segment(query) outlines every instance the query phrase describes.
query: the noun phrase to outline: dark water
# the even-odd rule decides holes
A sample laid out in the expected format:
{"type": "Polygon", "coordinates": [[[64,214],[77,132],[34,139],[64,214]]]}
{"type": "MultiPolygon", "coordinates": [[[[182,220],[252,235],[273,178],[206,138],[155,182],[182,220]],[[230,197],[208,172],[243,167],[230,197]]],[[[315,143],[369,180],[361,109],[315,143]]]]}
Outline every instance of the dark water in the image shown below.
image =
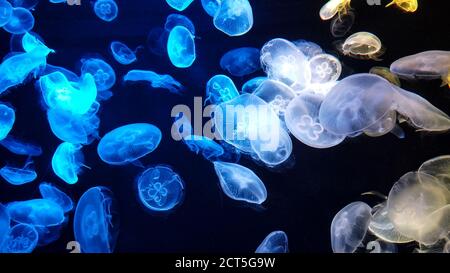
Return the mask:
{"type": "MultiPolygon", "coordinates": [[[[393,183],[404,173],[417,169],[424,160],[450,153],[450,136],[446,134],[435,135],[417,132],[404,125],[406,139],[399,139],[392,135],[377,138],[361,137],[347,140],[339,146],[324,150],[307,147],[294,139],[295,166],[281,173],[272,171],[245,159],[240,162],[255,171],[265,183],[269,194],[263,210],[256,210],[229,199],[223,195],[211,163],[188,151],[184,144],[173,141],[170,137],[171,118],[170,113],[173,106],[181,103],[192,105],[194,96],[203,96],[207,79],[222,72],[219,66],[220,57],[230,49],[245,46],[260,47],[271,38],[304,39],[314,41],[328,51],[333,51],[329,22],[320,21],[318,12],[324,1],[302,0],[251,0],[256,24],[247,35],[231,38],[216,30],[197,0],[183,13],[191,18],[197,29],[197,60],[190,69],[175,69],[166,57],[158,57],[145,50],[139,51],[137,62],[129,66],[118,65],[107,51],[111,40],[120,40],[133,48],[145,44],[148,31],[154,27],[163,25],[167,15],[174,12],[163,0],[139,0],[117,1],[120,9],[119,17],[111,23],[103,22],[95,16],[90,3],[84,0],[79,8],[52,4],[42,0],[35,10],[36,25],[33,30],[44,38],[48,46],[57,51],[47,59],[50,64],[62,66],[79,73],[77,63],[81,57],[91,53],[101,54],[114,68],[119,81],[112,89],[115,97],[102,104],[100,135],[127,123],[148,122],[157,125],[163,133],[163,140],[156,151],[142,159],[143,165],[170,164],[183,178],[186,184],[186,197],[181,207],[171,214],[163,217],[150,215],[139,205],[134,192],[134,179],[142,170],[135,166],[115,167],[102,162],[96,154],[96,142],[84,148],[85,162],[93,170],[86,170],[76,185],[67,185],[53,174],[50,163],[53,152],[61,141],[52,135],[40,102],[40,98],[32,83],[19,87],[1,99],[15,105],[17,120],[11,135],[38,142],[45,153],[34,161],[39,175],[35,182],[19,187],[11,186],[4,182],[0,182],[0,199],[2,203],[39,197],[37,186],[40,181],[53,182],[77,200],[90,186],[105,185],[114,192],[119,204],[121,226],[116,252],[253,252],[264,237],[273,230],[284,230],[288,235],[291,252],[330,252],[329,226],[335,213],[350,202],[362,200],[372,205],[379,201],[374,197],[361,197],[360,193],[374,190],[387,194],[393,183]],[[146,88],[142,85],[124,86],[120,80],[129,69],[146,69],[173,76],[187,87],[186,96],[176,96],[165,91],[146,88]]],[[[387,66],[399,57],[431,49],[450,50],[450,25],[447,1],[420,1],[419,10],[413,14],[405,14],[393,8],[374,7],[361,0],[354,3],[357,20],[351,32],[368,31],[379,36],[387,49],[382,62],[354,60],[344,57],[340,59],[352,73],[366,72],[374,65],[387,66]]],[[[403,88],[417,92],[446,113],[450,113],[450,89],[440,87],[440,81],[426,82],[403,82],[403,88]]],[[[37,249],[38,252],[65,252],[67,242],[73,240],[72,218],[58,241],[48,246],[37,249]]],[[[26,159],[0,149],[0,164],[23,164],[26,159]]],[[[9,50],[9,34],[0,30],[0,55],[5,56],[9,50]]],[[[261,71],[247,77],[233,79],[239,87],[251,77],[262,75],[261,71]]]]}

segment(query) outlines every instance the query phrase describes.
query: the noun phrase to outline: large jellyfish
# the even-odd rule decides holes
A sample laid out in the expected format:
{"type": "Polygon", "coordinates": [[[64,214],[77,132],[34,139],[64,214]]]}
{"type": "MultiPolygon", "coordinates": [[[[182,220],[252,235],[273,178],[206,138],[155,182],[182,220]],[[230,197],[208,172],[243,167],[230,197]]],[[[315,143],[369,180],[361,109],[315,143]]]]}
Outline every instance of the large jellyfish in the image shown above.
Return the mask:
{"type": "Polygon", "coordinates": [[[113,41],[110,45],[110,49],[115,60],[121,64],[125,65],[129,65],[137,60],[136,55],[128,46],[121,42],[117,41],[113,41]]]}
{"type": "Polygon", "coordinates": [[[122,78],[126,82],[135,82],[140,81],[149,82],[152,87],[157,88],[167,89],[170,93],[181,94],[184,89],[184,86],[170,75],[162,75],[152,71],[142,70],[131,70],[122,78]]]}
{"type": "Polygon", "coordinates": [[[34,27],[35,20],[31,12],[28,10],[24,8],[19,7],[17,8],[12,8],[12,13],[10,18],[7,23],[3,26],[3,29],[8,32],[14,34],[22,34],[30,30],[34,27]]]}
{"type": "Polygon", "coordinates": [[[337,13],[339,17],[346,14],[350,11],[351,7],[350,6],[351,0],[329,0],[326,4],[321,7],[319,14],[321,19],[324,20],[328,20],[332,18],[333,18],[337,13]]]}
{"type": "Polygon", "coordinates": [[[219,104],[223,102],[226,102],[240,95],[232,79],[227,76],[223,75],[214,75],[208,82],[206,88],[206,96],[205,103],[209,102],[212,104],[219,104]]]}
{"type": "Polygon", "coordinates": [[[7,1],[5,0],[1,0],[0,3],[0,27],[2,27],[6,24],[7,24],[11,17],[12,13],[12,8],[11,4],[7,1]]]}
{"type": "Polygon", "coordinates": [[[214,166],[215,170],[219,178],[220,184],[225,194],[232,199],[257,204],[262,204],[267,198],[267,191],[264,184],[254,172],[243,166],[234,163],[230,163],[215,161],[214,166]]]}
{"type": "Polygon", "coordinates": [[[397,7],[403,11],[407,12],[411,12],[411,13],[415,12],[418,8],[418,1],[416,0],[394,0],[392,1],[385,6],[388,7],[392,5],[396,5],[397,7]]]}
{"type": "Polygon", "coordinates": [[[368,227],[369,231],[379,238],[387,242],[396,243],[405,243],[413,241],[413,240],[401,234],[395,227],[392,223],[388,216],[388,212],[386,202],[384,202],[373,209],[372,216],[371,220],[368,227]]]}
{"type": "Polygon", "coordinates": [[[201,3],[203,8],[209,16],[214,17],[215,15],[219,9],[221,4],[221,0],[201,0],[201,3]]]}
{"type": "Polygon", "coordinates": [[[183,26],[175,26],[170,32],[167,43],[167,50],[169,58],[171,62],[175,67],[182,68],[186,68],[191,66],[194,62],[196,58],[196,52],[194,38],[192,34],[188,29],[183,26]]]}
{"type": "Polygon", "coordinates": [[[188,147],[191,151],[197,154],[201,153],[203,157],[209,160],[217,160],[225,153],[224,149],[221,145],[209,138],[204,136],[189,135],[185,137],[184,136],[183,141],[188,147]]]}
{"type": "Polygon", "coordinates": [[[179,11],[182,11],[186,9],[194,0],[166,0],[167,4],[173,8],[179,11]]]}
{"type": "Polygon", "coordinates": [[[11,130],[14,124],[15,120],[15,113],[14,109],[6,105],[7,104],[0,103],[0,141],[5,139],[11,130]]]}
{"type": "Polygon", "coordinates": [[[391,83],[400,87],[401,85],[400,79],[386,67],[382,67],[376,66],[370,69],[369,73],[377,75],[382,77],[389,81],[391,83]]]}
{"type": "Polygon", "coordinates": [[[248,47],[242,47],[244,48],[239,48],[229,51],[223,55],[220,61],[220,65],[222,69],[227,71],[234,76],[241,77],[255,72],[261,68],[260,61],[260,50],[256,48],[248,47]]]}
{"type": "Polygon", "coordinates": [[[366,203],[360,202],[353,202],[345,207],[336,214],[331,224],[331,242],[333,253],[353,253],[361,244],[366,235],[371,218],[371,208],[366,203]]]}
{"type": "Polygon", "coordinates": [[[7,234],[3,245],[0,245],[0,253],[30,253],[34,250],[38,243],[39,235],[36,229],[33,225],[27,224],[17,224],[11,228],[7,234]]]}
{"type": "Polygon", "coordinates": [[[450,155],[446,155],[442,156],[436,157],[425,162],[421,165],[418,171],[422,173],[425,173],[435,177],[450,189],[450,155]]]}
{"type": "Polygon", "coordinates": [[[183,15],[177,14],[171,14],[167,16],[166,21],[164,27],[167,32],[169,32],[174,28],[177,26],[182,26],[189,30],[193,36],[194,34],[195,36],[196,31],[195,27],[192,21],[187,17],[183,15]]]}
{"type": "Polygon", "coordinates": [[[242,87],[242,93],[254,93],[262,83],[269,79],[266,77],[258,77],[251,79],[244,83],[244,84],[242,87]]]}
{"type": "Polygon", "coordinates": [[[74,220],[74,230],[75,240],[80,243],[82,253],[111,253],[114,249],[119,231],[119,220],[116,202],[111,191],[107,188],[98,186],[89,189],[83,194],[79,200],[75,211],[74,220]]]}
{"type": "Polygon", "coordinates": [[[5,166],[0,169],[0,176],[9,183],[13,185],[21,185],[32,182],[33,181],[37,178],[37,174],[33,166],[33,162],[31,161],[27,161],[25,165],[23,167],[19,168],[20,167],[5,166]]]}
{"type": "Polygon", "coordinates": [[[82,66],[81,67],[81,75],[88,73],[94,77],[95,81],[98,91],[102,91],[110,89],[114,85],[116,81],[116,76],[114,71],[110,65],[103,60],[98,58],[90,58],[86,59],[81,59],[82,66]]]}
{"type": "Polygon", "coordinates": [[[118,15],[118,7],[115,1],[113,0],[96,0],[95,4],[94,5],[94,11],[97,16],[101,19],[107,22],[110,22],[114,20],[118,15]]]}
{"type": "Polygon", "coordinates": [[[99,157],[105,162],[112,165],[124,165],[133,162],[146,155],[154,151],[158,146],[162,137],[161,131],[155,126],[151,124],[141,123],[137,123],[133,124],[130,124],[119,127],[111,131],[103,136],[98,145],[97,150],[99,157]]]}
{"type": "Polygon", "coordinates": [[[162,165],[156,165],[158,166],[151,167],[145,170],[137,179],[137,185],[138,195],[140,200],[144,206],[152,211],[167,211],[172,209],[179,205],[183,200],[185,192],[185,186],[183,181],[179,175],[173,171],[170,167],[162,165]]]}
{"type": "Polygon", "coordinates": [[[296,95],[292,89],[288,86],[280,82],[272,80],[267,80],[263,82],[260,85],[253,94],[261,98],[266,101],[275,113],[281,117],[284,117],[285,112],[288,105],[291,100],[295,98],[296,95]]]}
{"type": "Polygon", "coordinates": [[[269,234],[258,247],[255,252],[256,253],[287,253],[289,252],[288,245],[288,238],[285,232],[283,231],[274,231],[269,234]]]}
{"type": "Polygon", "coordinates": [[[1,251],[1,247],[3,243],[7,237],[7,235],[10,229],[10,217],[6,207],[2,204],[0,202],[0,253],[1,251]]]}
{"type": "Polygon", "coordinates": [[[338,51],[345,55],[359,59],[370,59],[379,60],[378,56],[379,57],[384,54],[385,50],[379,38],[373,34],[368,32],[357,32],[348,37],[343,43],[337,43],[336,45],[338,51]]]}
{"type": "Polygon", "coordinates": [[[218,9],[215,13],[213,22],[215,27],[219,30],[230,36],[239,36],[243,35],[249,31],[252,27],[254,21],[252,8],[248,0],[220,0],[220,5],[218,9]]]}
{"type": "Polygon", "coordinates": [[[82,146],[79,144],[75,144],[64,142],[59,145],[53,155],[51,163],[52,163],[52,168],[55,174],[64,181],[69,184],[74,184],[78,182],[78,175],[81,171],[81,167],[84,166],[84,158],[83,154],[81,150],[82,146]]]}
{"type": "Polygon", "coordinates": [[[64,212],[66,213],[72,210],[74,206],[74,204],[71,198],[66,194],[52,184],[47,182],[42,182],[39,186],[39,191],[41,195],[44,199],[47,199],[53,201],[59,205],[60,205],[64,212]]]}
{"type": "Polygon", "coordinates": [[[311,73],[311,84],[323,84],[336,81],[340,77],[342,70],[342,66],[339,60],[335,57],[329,54],[319,54],[312,57],[309,61],[309,65],[311,73]]]}

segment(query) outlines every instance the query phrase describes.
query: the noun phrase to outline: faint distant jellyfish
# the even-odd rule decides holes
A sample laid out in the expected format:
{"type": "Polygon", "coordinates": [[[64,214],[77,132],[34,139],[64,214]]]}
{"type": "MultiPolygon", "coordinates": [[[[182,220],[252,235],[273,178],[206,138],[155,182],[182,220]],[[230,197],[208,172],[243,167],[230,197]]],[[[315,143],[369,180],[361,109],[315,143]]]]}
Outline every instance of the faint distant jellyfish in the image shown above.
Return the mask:
{"type": "Polygon", "coordinates": [[[33,225],[27,224],[17,224],[11,228],[8,234],[6,239],[1,247],[0,252],[7,253],[30,253],[34,250],[38,243],[39,235],[37,231],[33,225]]]}
{"type": "Polygon", "coordinates": [[[398,77],[389,70],[389,68],[385,67],[381,67],[375,66],[370,69],[369,73],[377,75],[382,77],[389,81],[391,83],[400,87],[401,85],[401,83],[398,77]]]}
{"type": "Polygon", "coordinates": [[[28,160],[24,166],[20,168],[20,167],[5,166],[0,169],[0,176],[9,183],[16,186],[21,185],[32,182],[33,181],[37,178],[37,174],[33,166],[33,162],[28,160]]]}
{"type": "Polygon", "coordinates": [[[288,245],[288,238],[285,232],[281,231],[274,231],[269,234],[258,247],[255,252],[256,253],[287,253],[289,252],[288,245]]]}
{"type": "Polygon", "coordinates": [[[260,50],[256,48],[246,47],[242,47],[244,48],[239,48],[229,51],[223,55],[220,61],[220,65],[222,69],[227,71],[234,76],[241,77],[255,72],[261,68],[260,61],[260,50]]]}
{"type": "Polygon", "coordinates": [[[169,32],[168,32],[164,29],[160,27],[156,27],[152,29],[151,29],[147,37],[147,39],[146,43],[148,48],[150,52],[156,55],[161,56],[167,54],[167,43],[169,32]]]}
{"type": "Polygon", "coordinates": [[[171,14],[167,16],[166,21],[164,27],[167,32],[170,32],[174,27],[178,26],[182,26],[189,30],[193,36],[194,35],[195,35],[196,30],[194,25],[191,20],[187,17],[183,15],[177,14],[171,14]]]}
{"type": "Polygon", "coordinates": [[[319,54],[322,54],[323,52],[322,48],[320,46],[313,42],[301,39],[291,42],[308,58],[306,59],[310,59],[315,56],[319,54]]]}
{"type": "Polygon", "coordinates": [[[243,166],[233,163],[229,163],[216,161],[214,164],[215,171],[219,178],[220,184],[225,194],[232,199],[257,204],[262,204],[267,198],[267,191],[264,184],[256,175],[253,171],[243,166]]]}
{"type": "Polygon", "coordinates": [[[99,186],[88,189],[79,200],[75,211],[73,228],[74,230],[75,240],[80,243],[82,253],[110,253],[114,250],[119,230],[119,219],[116,201],[113,196],[113,194],[108,188],[99,186]]]}
{"type": "MultiPolygon", "coordinates": [[[[82,75],[88,73],[94,77],[95,81],[98,91],[102,91],[110,89],[114,85],[116,80],[116,76],[114,71],[110,65],[103,60],[96,58],[89,58],[87,59],[82,59],[81,62],[82,63],[81,72],[82,75]]],[[[98,0],[101,1],[103,0],[98,0]]]]}
{"type": "Polygon", "coordinates": [[[115,1],[113,0],[97,0],[94,5],[94,11],[97,16],[101,19],[107,22],[110,22],[114,20],[118,15],[118,7],[115,1]]]}
{"type": "Polygon", "coordinates": [[[395,5],[400,9],[406,12],[415,12],[418,8],[418,1],[416,0],[393,0],[393,1],[387,4],[386,7],[388,7],[392,5],[395,5]]]}
{"type": "Polygon", "coordinates": [[[385,50],[379,38],[373,34],[368,32],[357,32],[348,37],[342,44],[337,44],[337,49],[344,55],[360,59],[369,59],[380,60],[377,58],[384,54],[385,50]]]}
{"type": "Polygon", "coordinates": [[[252,28],[253,24],[253,13],[252,8],[248,0],[221,0],[219,8],[217,12],[215,13],[213,22],[215,27],[219,30],[230,36],[240,36],[245,34],[252,28]]]}
{"type": "Polygon", "coordinates": [[[11,4],[7,1],[5,0],[1,0],[0,3],[0,27],[2,27],[6,24],[7,24],[10,19],[12,15],[12,8],[11,4]]]}
{"type": "Polygon", "coordinates": [[[141,123],[137,123],[133,124],[130,124],[119,127],[111,131],[103,136],[98,145],[97,150],[99,157],[105,162],[112,165],[124,165],[133,162],[146,155],[154,151],[158,146],[162,137],[161,131],[155,126],[151,124],[141,123]]]}
{"type": "Polygon", "coordinates": [[[269,78],[265,77],[257,77],[255,78],[248,80],[250,81],[245,82],[243,86],[242,87],[242,93],[252,93],[257,90],[260,85],[269,78]]]}
{"type": "Polygon", "coordinates": [[[15,110],[5,104],[1,103],[0,104],[0,141],[5,139],[11,130],[14,124],[15,120],[15,110]]]}
{"type": "Polygon", "coordinates": [[[230,100],[240,95],[232,79],[227,76],[223,75],[214,75],[208,82],[206,88],[206,94],[205,105],[208,101],[211,104],[219,104],[230,100]]]}
{"type": "Polygon", "coordinates": [[[342,70],[342,66],[339,60],[335,57],[331,55],[327,54],[320,54],[315,56],[309,60],[309,65],[311,73],[311,84],[322,84],[335,81],[340,77],[342,70]]]}
{"type": "Polygon", "coordinates": [[[182,11],[186,9],[193,1],[194,0],[166,0],[166,1],[169,5],[170,6],[175,9],[179,11],[182,11]]]}
{"type": "Polygon", "coordinates": [[[189,30],[182,26],[175,26],[170,32],[167,43],[167,50],[169,58],[171,62],[175,67],[182,68],[186,68],[191,66],[194,62],[196,58],[196,51],[195,46],[194,37],[189,30]]]}
{"type": "Polygon", "coordinates": [[[64,211],[66,213],[72,210],[74,206],[74,204],[71,198],[55,186],[51,184],[46,182],[42,182],[39,186],[39,191],[41,195],[44,199],[47,199],[53,201],[59,205],[61,206],[61,207],[64,211]]]}
{"type": "Polygon", "coordinates": [[[319,14],[321,19],[324,20],[328,20],[332,18],[337,14],[340,16],[347,14],[350,9],[350,4],[351,0],[329,0],[320,10],[319,14]]]}
{"type": "Polygon", "coordinates": [[[388,216],[388,212],[386,202],[384,202],[377,207],[372,213],[372,217],[368,227],[369,231],[379,238],[387,242],[396,243],[405,243],[413,241],[413,240],[401,234],[395,227],[392,223],[388,216]]]}
{"type": "Polygon", "coordinates": [[[272,80],[266,80],[261,84],[253,94],[261,98],[266,101],[275,113],[281,117],[283,117],[286,109],[290,101],[295,98],[296,95],[292,89],[288,86],[280,82],[272,80]]]}
{"type": "Polygon", "coordinates": [[[172,209],[179,205],[182,200],[183,200],[185,192],[185,186],[183,181],[179,175],[173,171],[169,166],[158,165],[147,169],[137,178],[137,183],[138,193],[140,200],[144,206],[153,211],[167,211],[172,209]]]}
{"type": "Polygon", "coordinates": [[[442,156],[439,156],[429,160],[423,163],[420,167],[418,171],[418,172],[423,173],[425,173],[435,177],[450,189],[450,155],[446,155],[442,156]]]}
{"type": "Polygon", "coordinates": [[[221,0],[201,0],[201,3],[203,8],[209,16],[214,17],[215,15],[219,10],[221,4],[221,0]]]}
{"type": "Polygon", "coordinates": [[[75,144],[64,142],[59,145],[54,154],[52,158],[52,167],[55,174],[64,181],[69,184],[74,184],[78,182],[78,175],[81,171],[81,167],[84,166],[84,157],[81,151],[82,146],[79,144],[75,144]]]}
{"type": "Polygon", "coordinates": [[[192,135],[188,135],[188,136],[183,138],[183,142],[188,146],[191,151],[197,154],[201,153],[204,158],[208,160],[216,160],[220,158],[225,152],[222,146],[211,139],[207,137],[203,136],[192,135]]]}
{"type": "Polygon", "coordinates": [[[167,89],[170,93],[181,94],[184,89],[184,86],[170,75],[161,75],[156,73],[156,72],[144,70],[130,70],[122,79],[126,82],[137,82],[141,81],[148,82],[154,88],[160,88],[167,89]]]}
{"type": "Polygon", "coordinates": [[[333,19],[330,25],[330,30],[332,35],[337,38],[342,37],[343,37],[349,32],[353,25],[355,21],[355,15],[352,11],[348,11],[348,13],[337,16],[333,19]]]}
{"type": "Polygon", "coordinates": [[[30,11],[24,8],[18,7],[20,8],[12,8],[12,13],[10,18],[8,22],[3,26],[4,30],[10,33],[15,34],[21,34],[26,32],[32,29],[34,26],[35,19],[34,18],[30,11]]]}
{"type": "Polygon", "coordinates": [[[360,202],[353,202],[345,207],[336,214],[331,224],[331,242],[333,253],[353,253],[361,244],[366,235],[371,217],[371,208],[366,203],[360,202]]]}
{"type": "Polygon", "coordinates": [[[115,60],[120,63],[124,65],[127,65],[132,63],[136,61],[136,55],[128,46],[121,42],[116,41],[112,41],[110,45],[110,49],[112,53],[115,60]]]}
{"type": "Polygon", "coordinates": [[[1,247],[3,243],[7,237],[7,235],[10,229],[10,217],[6,207],[0,203],[0,253],[2,252],[1,249],[1,247]]]}

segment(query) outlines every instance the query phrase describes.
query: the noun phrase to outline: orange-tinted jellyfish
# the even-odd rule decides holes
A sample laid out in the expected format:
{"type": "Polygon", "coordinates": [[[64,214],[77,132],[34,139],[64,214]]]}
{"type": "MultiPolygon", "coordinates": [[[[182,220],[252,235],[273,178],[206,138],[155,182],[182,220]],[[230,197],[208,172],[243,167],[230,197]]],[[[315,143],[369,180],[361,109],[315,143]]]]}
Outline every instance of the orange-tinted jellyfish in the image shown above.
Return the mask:
{"type": "Polygon", "coordinates": [[[351,9],[350,5],[351,1],[352,0],[329,0],[320,10],[320,16],[322,20],[328,20],[332,18],[337,14],[340,17],[347,14],[351,9]]]}
{"type": "Polygon", "coordinates": [[[393,1],[386,5],[386,7],[388,7],[392,5],[395,5],[402,10],[406,12],[415,12],[418,8],[418,1],[416,0],[393,0],[393,1]]]}

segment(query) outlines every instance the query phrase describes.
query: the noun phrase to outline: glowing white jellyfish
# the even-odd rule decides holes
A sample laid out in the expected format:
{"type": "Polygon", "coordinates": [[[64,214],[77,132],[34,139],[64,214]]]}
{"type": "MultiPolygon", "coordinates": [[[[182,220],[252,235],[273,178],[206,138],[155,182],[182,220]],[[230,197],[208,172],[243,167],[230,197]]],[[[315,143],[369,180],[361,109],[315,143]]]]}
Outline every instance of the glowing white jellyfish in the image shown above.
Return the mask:
{"type": "Polygon", "coordinates": [[[269,104],[272,108],[275,113],[280,116],[284,116],[284,113],[290,101],[294,99],[295,95],[294,91],[288,86],[278,81],[270,80],[266,80],[257,88],[253,94],[261,98],[269,104]]]}
{"type": "Polygon", "coordinates": [[[322,84],[330,82],[333,82],[337,80],[341,74],[342,70],[342,66],[339,60],[335,57],[329,54],[320,54],[315,56],[309,60],[309,65],[311,73],[311,84],[322,84]]]}

